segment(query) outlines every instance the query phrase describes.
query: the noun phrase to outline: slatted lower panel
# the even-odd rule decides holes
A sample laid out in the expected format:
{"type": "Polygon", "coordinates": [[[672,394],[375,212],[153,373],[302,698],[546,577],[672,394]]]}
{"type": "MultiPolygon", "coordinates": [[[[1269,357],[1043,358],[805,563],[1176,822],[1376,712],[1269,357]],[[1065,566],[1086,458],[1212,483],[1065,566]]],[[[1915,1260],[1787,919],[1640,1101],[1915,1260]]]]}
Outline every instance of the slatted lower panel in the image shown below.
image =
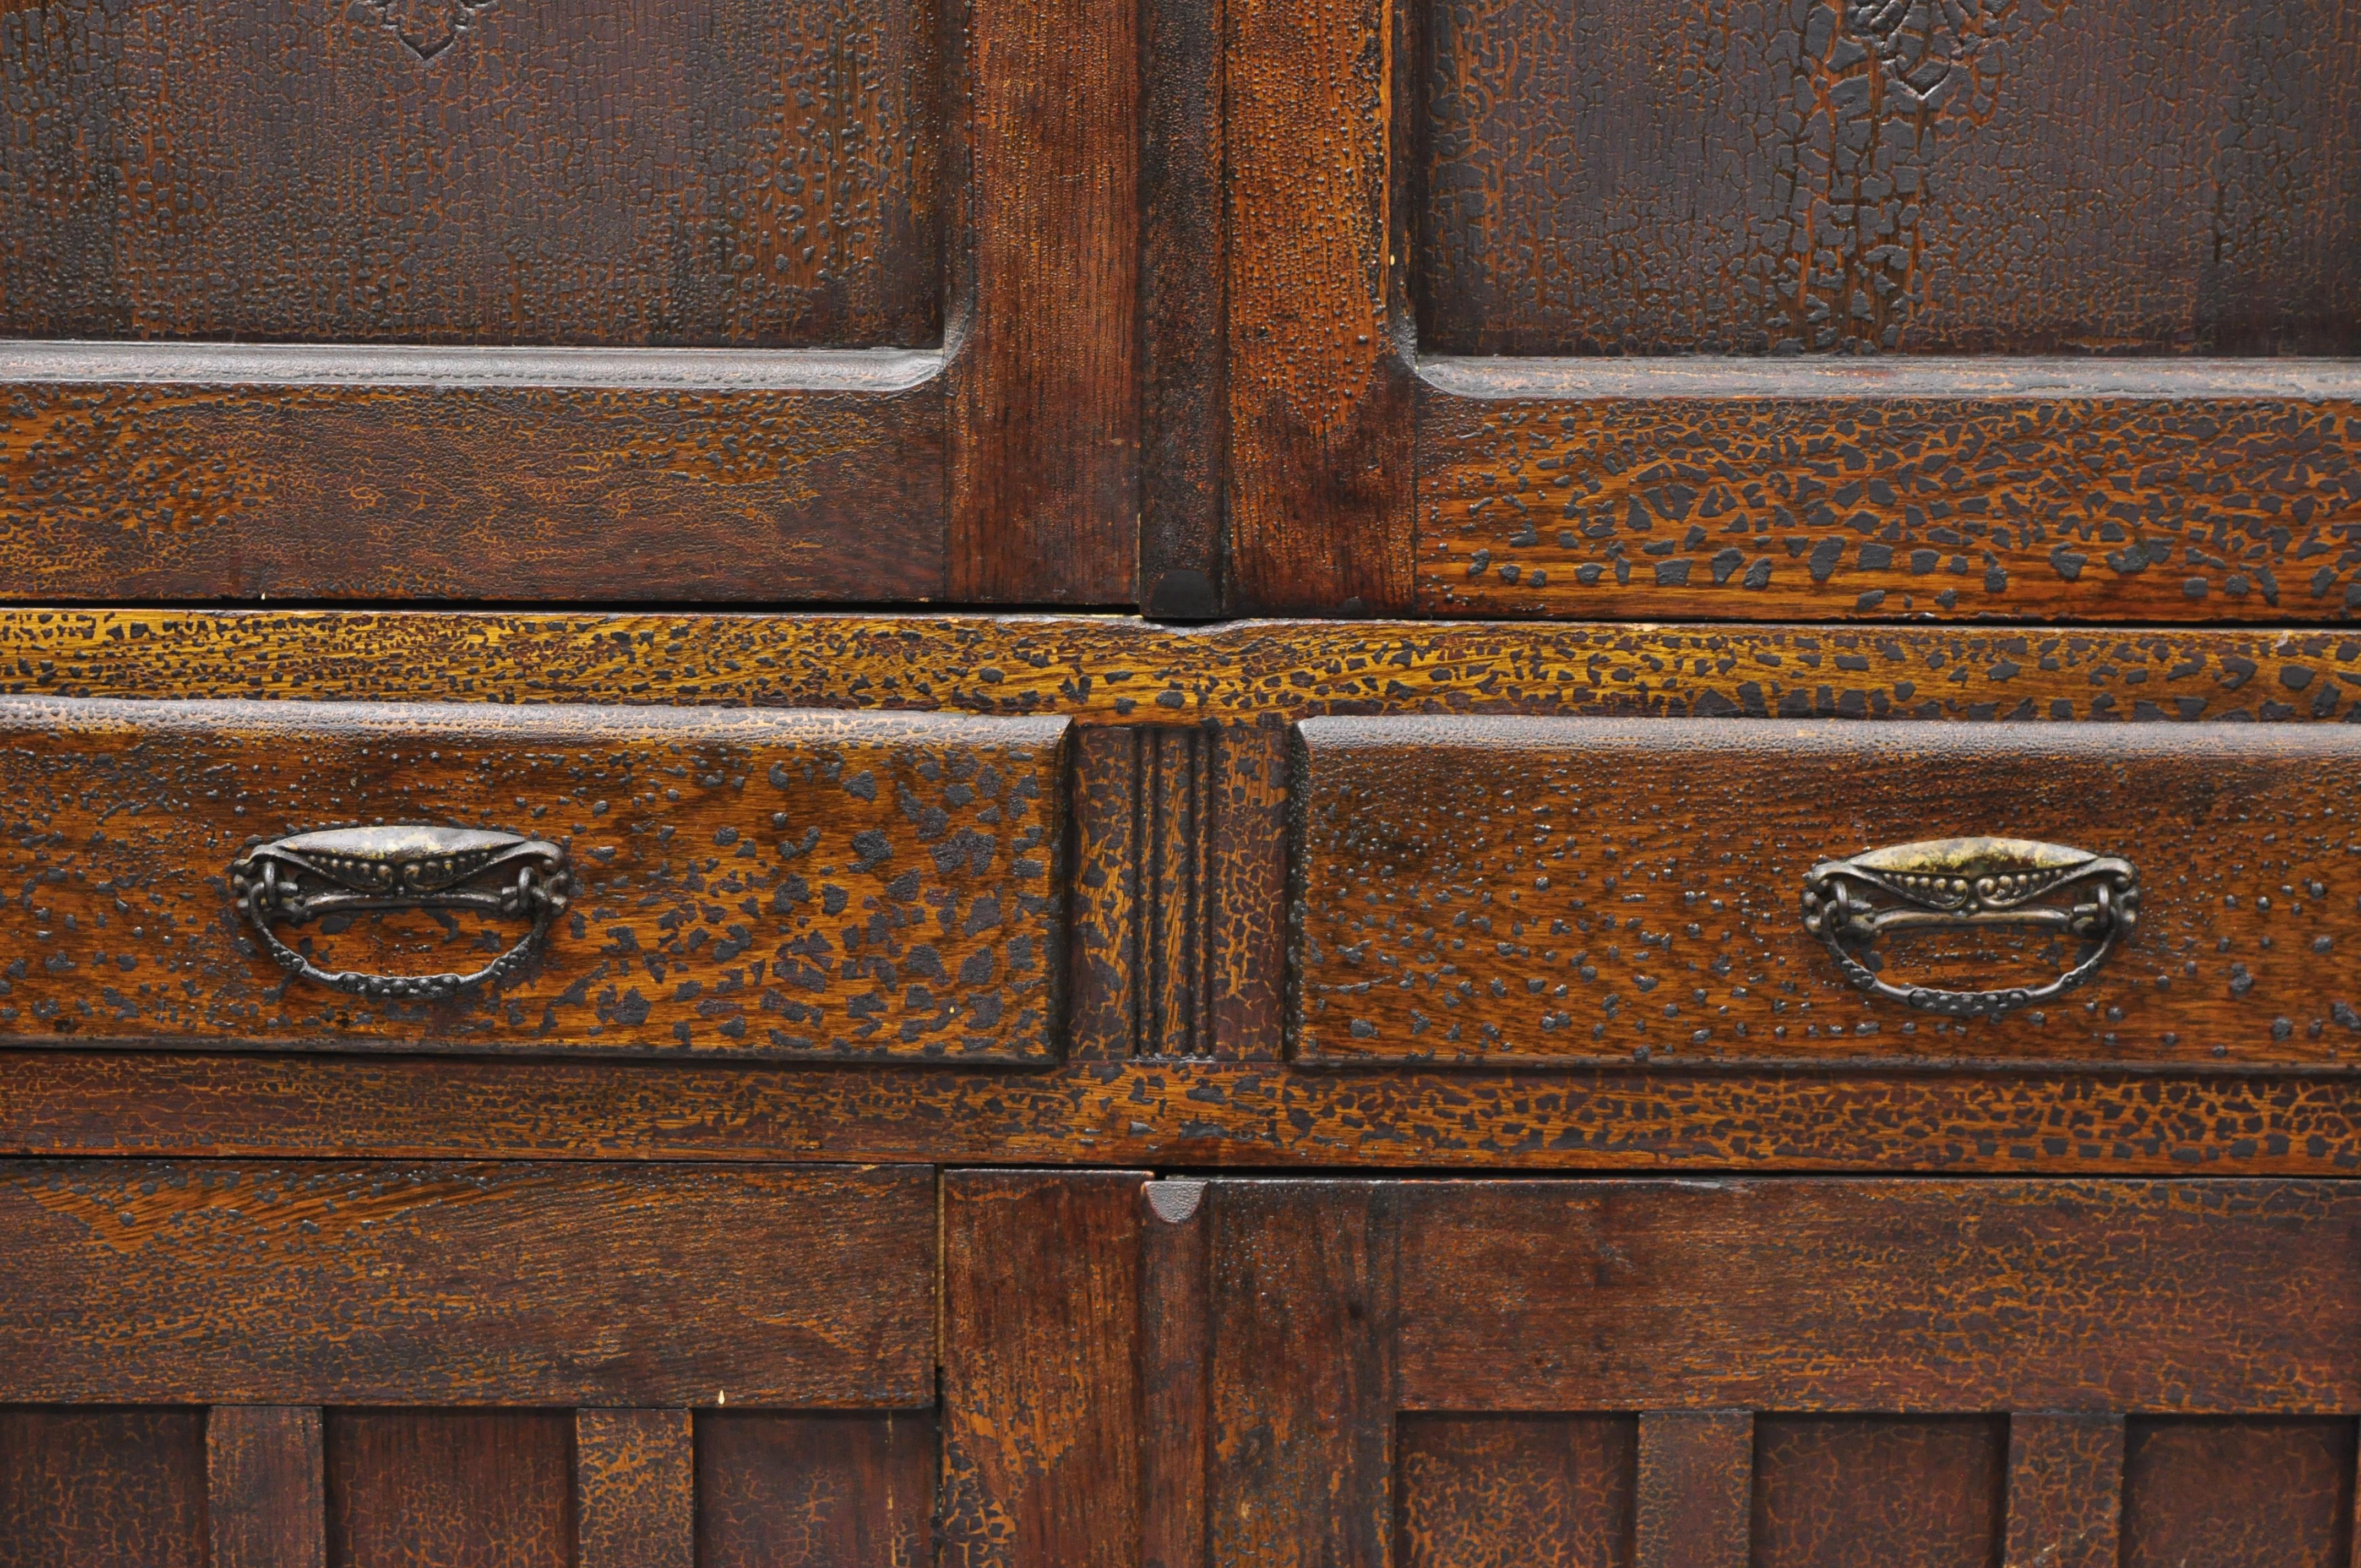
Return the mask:
{"type": "Polygon", "coordinates": [[[1397,1431],[1396,1564],[1417,1568],[2352,1568],[2357,1434],[2353,1418],[2140,1418],[2048,1413],[1929,1415],[1653,1412],[1528,1416],[1405,1415],[1397,1431]]]}
{"type": "Polygon", "coordinates": [[[19,1406],[0,1409],[0,1568],[913,1568],[928,1559],[937,1471],[937,1420],[932,1411],[798,1413],[675,1410],[379,1409],[19,1406]]]}

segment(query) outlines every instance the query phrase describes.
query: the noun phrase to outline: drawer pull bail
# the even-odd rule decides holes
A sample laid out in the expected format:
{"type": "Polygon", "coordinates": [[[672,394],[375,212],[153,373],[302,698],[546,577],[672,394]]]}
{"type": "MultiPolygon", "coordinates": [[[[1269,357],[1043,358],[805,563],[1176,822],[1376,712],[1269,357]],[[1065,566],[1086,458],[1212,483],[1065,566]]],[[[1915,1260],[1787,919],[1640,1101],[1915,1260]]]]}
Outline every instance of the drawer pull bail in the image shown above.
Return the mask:
{"type": "Polygon", "coordinates": [[[560,846],[502,831],[415,825],[384,825],[308,832],[247,846],[230,868],[233,896],[255,927],[269,955],[293,976],[336,990],[378,1001],[441,1002],[472,987],[501,985],[529,962],[572,891],[566,853],[560,846]],[[386,975],[321,969],[279,937],[274,923],[298,924],[342,912],[390,909],[466,909],[532,920],[531,930],[484,967],[467,974],[386,975]]]}
{"type": "Polygon", "coordinates": [[[1993,1016],[2053,998],[2089,979],[2136,925],[2139,897],[2137,872],[2129,861],[2060,845],[2005,838],[1961,838],[1892,846],[1815,865],[1806,877],[1802,899],[1805,927],[1826,944],[1848,980],[1863,991],[1927,1011],[1960,1017],[1993,1016]],[[1855,950],[1889,931],[2004,926],[2055,927],[2087,945],[2075,965],[2040,986],[1982,991],[1960,991],[1889,982],[1861,961],[1855,950]]]}

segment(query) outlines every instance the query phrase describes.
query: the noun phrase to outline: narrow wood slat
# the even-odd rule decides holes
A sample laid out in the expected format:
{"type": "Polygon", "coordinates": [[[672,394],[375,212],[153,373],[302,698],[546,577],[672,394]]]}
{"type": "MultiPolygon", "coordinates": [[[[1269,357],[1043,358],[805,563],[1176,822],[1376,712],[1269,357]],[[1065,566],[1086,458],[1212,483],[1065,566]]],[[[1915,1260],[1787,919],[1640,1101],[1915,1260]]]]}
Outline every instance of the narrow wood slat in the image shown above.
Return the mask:
{"type": "Polygon", "coordinates": [[[1207,1182],[1173,1179],[1148,1183],[1141,1190],[1143,1237],[1140,1307],[1140,1348],[1143,1443],[1141,1453],[1141,1561],[1146,1568],[1206,1568],[1205,1471],[1212,1321],[1206,1288],[1210,1226],[1204,1202],[1207,1182]]]}
{"type": "Polygon", "coordinates": [[[1227,724],[1217,740],[1214,782],[1207,795],[1212,817],[1206,861],[1211,911],[1207,956],[1213,1056],[1227,1060],[1276,1060],[1281,1054],[1287,861],[1286,824],[1290,735],[1285,727],[1251,724],[1227,724]]]}
{"type": "Polygon", "coordinates": [[[688,1409],[584,1409],[576,1412],[575,1469],[577,1568],[695,1568],[697,1542],[693,1415],[688,1409]]]}
{"type": "Polygon", "coordinates": [[[991,1563],[994,1568],[1131,1568],[1138,1563],[1140,1188],[1146,1172],[953,1172],[942,1185],[943,1465],[940,1537],[944,1563],[991,1563]]]}
{"type": "Polygon", "coordinates": [[[1072,954],[1067,1051],[1071,1059],[1086,1061],[1127,1058],[1139,1051],[1139,955],[1142,745],[1149,732],[1129,728],[1079,728],[1074,738],[1073,782],[1075,850],[1072,954]]]}
{"type": "Polygon", "coordinates": [[[1647,1411],[1641,1415],[1635,1529],[1635,1568],[1745,1568],[1748,1559],[1752,1475],[1753,1416],[1744,1410],[1647,1411]]]}
{"type": "Polygon", "coordinates": [[[2120,1415],[2075,1413],[2017,1413],[2010,1420],[2004,1568],[2116,1568],[2119,1557],[2125,1426],[2120,1415]]]}
{"type": "Polygon", "coordinates": [[[327,1557],[322,1412],[315,1407],[271,1406],[215,1406],[207,1414],[207,1506],[213,1568],[324,1568],[327,1557]]]}
{"type": "Polygon", "coordinates": [[[1146,771],[1149,828],[1144,873],[1147,921],[1143,934],[1143,971],[1147,988],[1143,1010],[1142,1046],[1151,1055],[1172,1058],[1205,1054],[1202,1028],[1206,933],[1200,917],[1204,889],[1202,789],[1209,737],[1197,729],[1158,729],[1146,740],[1151,763],[1146,771]]]}

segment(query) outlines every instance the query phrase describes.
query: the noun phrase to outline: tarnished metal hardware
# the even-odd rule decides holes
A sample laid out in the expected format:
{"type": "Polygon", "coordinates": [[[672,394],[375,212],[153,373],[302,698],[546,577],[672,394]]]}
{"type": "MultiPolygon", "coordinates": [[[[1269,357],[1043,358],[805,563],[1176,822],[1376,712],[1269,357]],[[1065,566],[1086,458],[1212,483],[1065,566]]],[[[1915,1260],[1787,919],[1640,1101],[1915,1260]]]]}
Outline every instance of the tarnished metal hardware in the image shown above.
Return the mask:
{"type": "Polygon", "coordinates": [[[1805,927],[1826,944],[1849,981],[1860,989],[1919,1009],[1956,1016],[1991,1016],[2049,1000],[2089,979],[2136,925],[2139,895],[2136,868],[2124,860],[2049,843],[2003,838],[1962,838],[1893,846],[1814,866],[1807,875],[1802,898],[1805,927]],[[1892,931],[1980,927],[2043,927],[2056,929],[2087,945],[2075,965],[2039,986],[1985,991],[1959,991],[1889,982],[1863,963],[1853,949],[1892,931]]]}
{"type": "Polygon", "coordinates": [[[503,831],[398,824],[303,833],[250,845],[231,866],[231,889],[273,960],[301,979],[373,1000],[426,1002],[445,1001],[472,987],[502,984],[528,962],[569,897],[572,879],[561,847],[503,831]],[[275,923],[299,924],[339,913],[391,909],[466,909],[533,920],[529,932],[476,972],[398,976],[323,970],[279,938],[275,923]]]}

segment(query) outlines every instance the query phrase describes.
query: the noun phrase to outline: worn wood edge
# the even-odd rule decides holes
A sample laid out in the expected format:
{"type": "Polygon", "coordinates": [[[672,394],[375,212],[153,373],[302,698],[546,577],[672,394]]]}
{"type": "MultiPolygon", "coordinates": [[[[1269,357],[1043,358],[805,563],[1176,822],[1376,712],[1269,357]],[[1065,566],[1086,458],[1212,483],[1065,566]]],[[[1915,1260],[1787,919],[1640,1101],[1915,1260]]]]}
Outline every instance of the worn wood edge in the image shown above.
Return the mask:
{"type": "Polygon", "coordinates": [[[329,1150],[349,1159],[935,1163],[1010,1166],[1296,1167],[1567,1172],[1644,1169],[2118,1175],[2361,1176],[2361,1075],[2317,1073],[1724,1073],[1290,1072],[1268,1064],[1168,1061],[1090,1064],[1034,1071],[838,1066],[744,1067],[237,1055],[0,1051],[0,1152],[7,1156],[294,1160],[329,1150]]]}
{"type": "Polygon", "coordinates": [[[1327,713],[1583,713],[2107,721],[2248,718],[2361,722],[2361,630],[2318,627],[2038,627],[1953,624],[1839,625],[1732,622],[1243,621],[1184,628],[1116,616],[398,609],[121,609],[36,605],[0,609],[0,693],[82,696],[672,705],[1071,715],[1080,722],[1281,721],[1327,713]]]}
{"type": "Polygon", "coordinates": [[[350,345],[252,345],[220,343],[124,343],[65,340],[0,341],[0,384],[91,384],[430,388],[443,389],[557,389],[707,391],[719,390],[897,393],[913,389],[942,376],[946,357],[940,351],[886,348],[749,350],[577,347],[465,347],[350,345]]]}
{"type": "Polygon", "coordinates": [[[1920,399],[1951,401],[2009,400],[2343,400],[2361,399],[2361,361],[2327,358],[2112,358],[1939,356],[1757,357],[1719,356],[1639,358],[1435,356],[1419,358],[1415,367],[1423,389],[1469,400],[1545,399],[1608,400],[1807,400],[1920,399]]]}

